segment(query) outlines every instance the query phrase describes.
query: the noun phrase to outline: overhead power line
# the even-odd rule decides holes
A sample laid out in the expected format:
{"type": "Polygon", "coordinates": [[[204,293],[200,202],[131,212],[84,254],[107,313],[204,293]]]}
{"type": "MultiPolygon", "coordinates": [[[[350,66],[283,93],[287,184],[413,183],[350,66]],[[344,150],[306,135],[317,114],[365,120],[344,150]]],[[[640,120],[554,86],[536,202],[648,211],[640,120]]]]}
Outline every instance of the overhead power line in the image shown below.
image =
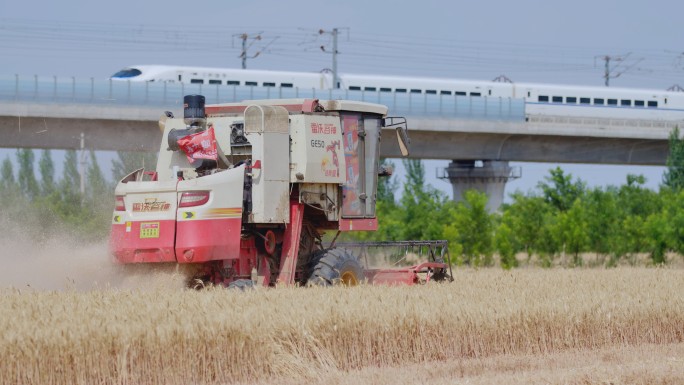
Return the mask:
{"type": "Polygon", "coordinates": [[[256,42],[260,42],[262,39],[262,33],[264,32],[260,32],[252,36],[247,33],[233,35],[234,38],[237,37],[242,40],[241,45],[241,52],[239,56],[241,59],[242,70],[247,68],[247,60],[248,58],[252,59],[257,57],[276,40],[279,38],[277,36],[271,40],[264,46],[258,51],[251,56],[248,55],[248,51],[256,42]]]}
{"type": "MultiPolygon", "coordinates": [[[[320,46],[321,51],[328,52],[332,54],[332,66],[333,84],[333,88],[339,88],[338,64],[337,59],[337,55],[339,54],[338,47],[338,42],[339,30],[342,28],[333,28],[330,32],[323,29],[319,29],[319,35],[329,34],[332,38],[332,50],[327,50],[324,44],[320,46]]],[[[349,28],[344,28],[347,29],[347,33],[349,33],[349,28]]]]}
{"type": "MultiPolygon", "coordinates": [[[[334,30],[314,31],[302,28],[270,27],[265,33],[258,27],[216,25],[200,29],[162,25],[143,25],[8,19],[0,17],[0,50],[8,57],[46,58],[94,63],[129,60],[135,65],[151,61],[173,64],[192,63],[204,66],[226,66],[230,57],[238,57],[246,68],[250,59],[260,57],[259,63],[262,68],[317,72],[330,66],[330,54],[333,60],[334,73],[377,73],[382,62],[382,75],[463,78],[491,78],[503,72],[521,82],[548,81],[592,82],[599,62],[602,68],[602,81],[610,86],[611,79],[627,77],[642,84],[660,83],[663,89],[680,80],[684,70],[684,55],[680,49],[629,48],[630,55],[594,55],[596,48],[553,46],[522,42],[456,40],[441,36],[428,36],[373,33],[356,33],[344,43],[338,38],[344,28],[337,28],[337,47],[335,47],[334,30]],[[227,41],[226,36],[232,36],[232,42],[227,41]],[[269,33],[278,37],[266,38],[269,33]],[[321,56],[321,46],[326,54],[321,56]]],[[[64,71],[80,71],[77,66],[56,64],[49,67],[64,71]]],[[[10,68],[7,59],[0,68],[10,68]]]]}
{"type": "Polygon", "coordinates": [[[631,69],[643,60],[643,58],[636,59],[635,61],[628,65],[625,65],[631,54],[631,52],[624,55],[617,56],[613,56],[605,55],[600,58],[604,61],[604,82],[606,87],[609,87],[610,79],[613,78],[617,78],[631,69]],[[613,65],[610,63],[613,62],[613,65]]]}

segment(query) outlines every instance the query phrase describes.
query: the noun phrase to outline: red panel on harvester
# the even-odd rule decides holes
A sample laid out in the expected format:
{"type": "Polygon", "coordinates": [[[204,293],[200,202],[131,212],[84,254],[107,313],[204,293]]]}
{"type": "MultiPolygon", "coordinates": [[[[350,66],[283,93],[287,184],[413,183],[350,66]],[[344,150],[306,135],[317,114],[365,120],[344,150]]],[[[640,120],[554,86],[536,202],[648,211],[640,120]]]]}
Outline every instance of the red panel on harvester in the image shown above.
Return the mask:
{"type": "Polygon", "coordinates": [[[178,221],[177,226],[176,255],[179,263],[194,263],[225,259],[235,259],[239,257],[240,253],[240,240],[242,221],[240,217],[235,218],[229,218],[205,220],[178,221]]]}
{"type": "Polygon", "coordinates": [[[118,262],[125,263],[176,262],[174,250],[175,224],[175,220],[159,220],[157,221],[130,221],[123,223],[112,225],[110,240],[109,245],[110,254],[114,256],[118,262]]]}

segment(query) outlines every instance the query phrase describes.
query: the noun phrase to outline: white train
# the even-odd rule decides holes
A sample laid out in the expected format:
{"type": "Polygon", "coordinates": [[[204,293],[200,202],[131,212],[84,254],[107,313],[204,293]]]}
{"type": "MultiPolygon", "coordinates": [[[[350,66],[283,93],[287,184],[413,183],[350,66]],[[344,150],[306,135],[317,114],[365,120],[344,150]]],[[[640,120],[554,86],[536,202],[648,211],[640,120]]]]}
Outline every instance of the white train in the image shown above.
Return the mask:
{"type": "MultiPolygon", "coordinates": [[[[518,98],[525,98],[526,114],[652,120],[684,121],[684,93],[657,90],[556,85],[545,84],[511,83],[420,77],[408,77],[373,75],[338,74],[338,88],[352,91],[424,94],[440,95],[444,97],[454,96],[518,98]]],[[[332,74],[257,70],[148,65],[126,67],[110,77],[114,80],[186,83],[232,86],[275,87],[324,90],[332,88],[332,74]]]]}

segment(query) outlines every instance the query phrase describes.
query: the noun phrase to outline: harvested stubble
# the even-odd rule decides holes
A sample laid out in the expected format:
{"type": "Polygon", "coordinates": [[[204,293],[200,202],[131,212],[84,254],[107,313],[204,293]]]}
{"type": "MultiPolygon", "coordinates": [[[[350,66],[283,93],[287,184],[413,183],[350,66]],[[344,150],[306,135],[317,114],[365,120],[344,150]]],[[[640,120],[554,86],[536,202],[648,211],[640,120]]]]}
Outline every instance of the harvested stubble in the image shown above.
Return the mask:
{"type": "Polygon", "coordinates": [[[274,377],[320,379],[321,373],[365,367],[422,363],[453,358],[479,358],[502,354],[534,354],[621,345],[684,343],[684,270],[668,269],[623,268],[611,270],[469,270],[456,272],[454,283],[414,287],[294,288],[237,292],[220,289],[198,291],[184,290],[56,292],[5,290],[0,301],[0,376],[6,384],[136,384],[157,383],[172,384],[249,382],[274,377]]]}

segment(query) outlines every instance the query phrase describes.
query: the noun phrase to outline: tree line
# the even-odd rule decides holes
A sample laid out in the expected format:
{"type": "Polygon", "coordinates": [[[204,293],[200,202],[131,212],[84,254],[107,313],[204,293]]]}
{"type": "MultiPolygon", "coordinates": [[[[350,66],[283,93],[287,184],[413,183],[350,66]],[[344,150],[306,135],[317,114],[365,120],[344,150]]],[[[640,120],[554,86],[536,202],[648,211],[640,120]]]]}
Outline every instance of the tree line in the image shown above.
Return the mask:
{"type": "Polygon", "coordinates": [[[560,258],[570,260],[566,265],[583,266],[587,254],[592,254],[594,262],[608,266],[615,265],[622,260],[635,264],[639,255],[647,254],[653,264],[667,263],[668,252],[684,254],[684,192],[664,186],[657,192],[644,187],[645,177],[638,175],[628,175],[626,183],[621,186],[588,188],[584,182],[567,174],[560,168],[553,169],[536,190],[527,193],[517,192],[511,195],[511,202],[504,204],[500,212],[490,213],[486,210],[487,198],[485,194],[474,191],[467,191],[462,202],[455,203],[443,193],[430,186],[416,183],[421,180],[423,173],[421,161],[403,161],[408,173],[401,198],[396,201],[391,198],[391,191],[378,202],[379,231],[365,236],[367,240],[448,239],[451,255],[456,257],[458,263],[475,266],[488,266],[498,263],[504,268],[516,267],[520,262],[519,257],[547,267],[558,263],[560,258]]]}
{"type": "MultiPolygon", "coordinates": [[[[402,186],[395,177],[378,179],[377,208],[379,227],[377,232],[352,234],[357,240],[426,240],[445,239],[450,242],[450,251],[458,263],[474,266],[487,266],[498,264],[504,268],[513,268],[524,262],[552,266],[562,260],[566,265],[579,266],[585,264],[586,255],[593,255],[593,262],[609,266],[625,261],[634,264],[639,256],[647,255],[652,264],[665,264],[672,253],[684,255],[684,142],[675,128],[670,136],[670,153],[665,174],[659,192],[646,188],[644,176],[630,174],[622,186],[588,188],[584,182],[558,168],[552,170],[534,190],[526,193],[514,192],[498,213],[489,213],[486,208],[487,195],[473,191],[466,191],[463,202],[455,203],[446,194],[425,183],[425,165],[419,160],[402,160],[407,176],[402,186]]],[[[50,150],[42,150],[38,161],[39,179],[34,172],[35,155],[32,149],[19,149],[16,153],[17,173],[9,157],[3,161],[0,171],[0,201],[4,208],[0,228],[5,233],[14,231],[31,232],[39,240],[42,235],[67,231],[87,240],[105,240],[109,234],[114,198],[114,183],[105,179],[93,152],[87,153],[87,163],[74,151],[66,151],[61,178],[57,178],[50,150]],[[83,173],[87,181],[81,194],[81,175],[79,163],[88,165],[83,173]]],[[[134,169],[155,163],[154,154],[118,153],[118,158],[112,162],[112,173],[116,181],[134,169]]]]}
{"type": "Polygon", "coordinates": [[[522,262],[551,266],[562,260],[566,265],[577,266],[584,265],[588,255],[593,257],[591,263],[612,266],[622,262],[637,264],[639,256],[647,256],[651,264],[665,264],[671,254],[684,255],[684,143],[676,127],[669,138],[670,151],[662,184],[658,192],[645,188],[645,176],[629,174],[624,185],[590,188],[582,180],[564,172],[560,167],[553,169],[533,192],[514,192],[498,213],[489,213],[486,208],[487,198],[485,194],[467,190],[462,202],[456,203],[440,191],[425,183],[425,170],[420,160],[402,160],[407,176],[400,199],[396,199],[398,184],[396,180],[380,178],[378,188],[378,232],[361,236],[366,240],[445,239],[449,241],[451,255],[456,257],[458,263],[475,266],[488,266],[497,263],[504,268],[516,267],[522,262]]]}
{"type": "MultiPolygon", "coordinates": [[[[63,162],[61,176],[57,176],[51,149],[41,150],[37,164],[39,179],[35,171],[36,155],[33,149],[17,149],[14,164],[8,157],[3,160],[0,169],[0,202],[3,208],[3,214],[0,220],[0,231],[9,236],[20,233],[40,242],[50,235],[71,234],[86,241],[104,240],[109,235],[114,199],[114,183],[105,178],[93,151],[79,153],[73,150],[66,151],[63,162]],[[80,189],[83,177],[83,191],[80,189]]],[[[154,156],[150,154],[132,153],[120,153],[112,163],[112,174],[117,181],[147,160],[149,164],[154,164],[154,156]]]]}

